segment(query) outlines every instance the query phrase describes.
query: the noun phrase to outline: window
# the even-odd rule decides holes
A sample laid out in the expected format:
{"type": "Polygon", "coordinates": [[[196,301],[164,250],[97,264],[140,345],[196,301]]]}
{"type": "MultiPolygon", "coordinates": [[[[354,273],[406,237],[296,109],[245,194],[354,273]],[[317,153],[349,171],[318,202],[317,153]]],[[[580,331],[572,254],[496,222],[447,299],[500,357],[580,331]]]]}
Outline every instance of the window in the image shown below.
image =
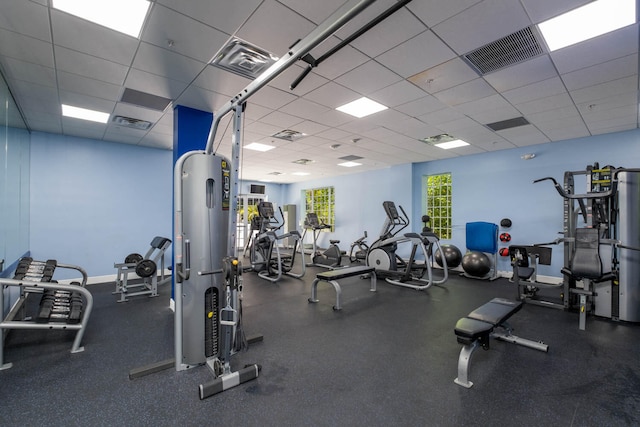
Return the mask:
{"type": "Polygon", "coordinates": [[[305,201],[305,219],[307,212],[315,212],[317,215],[319,220],[331,226],[331,228],[325,231],[334,231],[335,225],[335,213],[334,209],[335,199],[334,187],[324,187],[313,189],[303,190],[303,198],[305,201]]]}
{"type": "Polygon", "coordinates": [[[428,224],[437,235],[442,239],[451,239],[452,235],[452,186],[451,173],[443,173],[445,174],[431,175],[423,177],[423,192],[425,201],[424,205],[426,213],[430,218],[430,224],[428,224]]]}

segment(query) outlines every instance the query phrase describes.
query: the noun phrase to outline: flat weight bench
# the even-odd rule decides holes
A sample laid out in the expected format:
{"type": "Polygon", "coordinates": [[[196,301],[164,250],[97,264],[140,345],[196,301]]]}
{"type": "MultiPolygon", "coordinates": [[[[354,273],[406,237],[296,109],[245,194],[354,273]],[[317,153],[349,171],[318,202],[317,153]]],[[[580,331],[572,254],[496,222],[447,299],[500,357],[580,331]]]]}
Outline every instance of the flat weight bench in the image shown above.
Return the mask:
{"type": "Polygon", "coordinates": [[[473,384],[468,378],[471,359],[473,354],[480,346],[487,351],[490,347],[490,338],[498,339],[527,347],[544,352],[548,352],[548,345],[543,343],[521,338],[511,334],[512,330],[507,321],[510,317],[521,309],[523,302],[499,298],[495,298],[474,310],[467,316],[458,320],[455,330],[458,342],[463,344],[458,361],[458,376],[453,382],[466,388],[470,388],[473,384]],[[495,331],[498,327],[501,331],[495,331]]]}
{"type": "Polygon", "coordinates": [[[318,273],[311,286],[311,297],[308,299],[309,303],[316,303],[320,301],[317,298],[317,289],[318,283],[322,281],[330,283],[334,288],[336,292],[336,303],[333,307],[334,310],[341,310],[341,287],[338,281],[342,279],[362,275],[370,274],[370,292],[376,292],[376,275],[374,267],[366,266],[355,266],[318,273]]]}

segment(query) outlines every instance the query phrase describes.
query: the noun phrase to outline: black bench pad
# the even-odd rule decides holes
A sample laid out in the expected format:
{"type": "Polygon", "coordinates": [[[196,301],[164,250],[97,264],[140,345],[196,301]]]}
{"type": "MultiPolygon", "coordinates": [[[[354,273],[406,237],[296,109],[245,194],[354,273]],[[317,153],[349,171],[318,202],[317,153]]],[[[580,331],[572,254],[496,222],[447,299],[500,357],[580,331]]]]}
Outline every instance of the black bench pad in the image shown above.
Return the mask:
{"type": "Polygon", "coordinates": [[[495,298],[471,312],[467,317],[469,318],[491,323],[494,325],[499,325],[521,309],[523,302],[504,299],[502,298],[495,298]]]}
{"type": "Polygon", "coordinates": [[[319,279],[328,281],[335,280],[341,280],[339,279],[355,276],[361,274],[365,274],[373,272],[375,269],[374,267],[364,266],[356,266],[354,267],[350,267],[339,269],[331,270],[324,272],[318,273],[316,277],[319,279]]]}
{"type": "Polygon", "coordinates": [[[464,344],[480,339],[486,340],[495,327],[503,323],[514,314],[520,310],[523,304],[521,301],[515,301],[499,298],[494,299],[477,308],[466,317],[458,320],[455,329],[455,334],[459,337],[458,341],[464,344]]]}

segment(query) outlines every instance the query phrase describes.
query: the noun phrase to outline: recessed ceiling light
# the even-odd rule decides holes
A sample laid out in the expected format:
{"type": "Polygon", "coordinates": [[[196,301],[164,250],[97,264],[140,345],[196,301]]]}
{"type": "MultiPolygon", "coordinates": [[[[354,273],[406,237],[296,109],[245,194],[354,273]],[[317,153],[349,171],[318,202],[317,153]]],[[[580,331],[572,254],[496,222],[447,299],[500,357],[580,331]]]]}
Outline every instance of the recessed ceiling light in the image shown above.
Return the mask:
{"type": "Polygon", "coordinates": [[[63,116],[75,118],[102,123],[107,123],[110,115],[109,113],[101,112],[93,110],[62,104],[62,114],[63,116]]]}
{"type": "Polygon", "coordinates": [[[358,118],[361,118],[375,113],[389,108],[365,97],[361,98],[356,100],[349,103],[336,108],[336,110],[349,114],[358,118]]]}
{"type": "Polygon", "coordinates": [[[352,167],[361,166],[362,164],[357,162],[349,161],[347,162],[345,162],[338,164],[339,166],[348,167],[352,167]]]}
{"type": "Polygon", "coordinates": [[[460,139],[456,140],[435,144],[434,146],[444,149],[449,149],[456,148],[469,145],[470,144],[460,139]]]}
{"type": "Polygon", "coordinates": [[[292,174],[292,175],[301,176],[306,176],[311,174],[307,172],[295,172],[293,173],[292,174]]]}
{"type": "Polygon", "coordinates": [[[274,181],[273,180],[267,179],[260,179],[259,182],[269,183],[274,181]]]}
{"type": "Polygon", "coordinates": [[[245,147],[244,148],[251,150],[263,152],[264,152],[268,151],[277,147],[273,146],[254,142],[243,146],[245,147]]]}
{"type": "Polygon", "coordinates": [[[137,38],[140,36],[141,29],[150,6],[149,0],[110,0],[106,1],[100,0],[52,0],[52,6],[57,9],[101,25],[137,38]]]}
{"type": "Polygon", "coordinates": [[[550,51],[554,51],[632,24],[636,22],[636,0],[597,0],[583,6],[539,24],[538,27],[544,38],[550,51]]]}

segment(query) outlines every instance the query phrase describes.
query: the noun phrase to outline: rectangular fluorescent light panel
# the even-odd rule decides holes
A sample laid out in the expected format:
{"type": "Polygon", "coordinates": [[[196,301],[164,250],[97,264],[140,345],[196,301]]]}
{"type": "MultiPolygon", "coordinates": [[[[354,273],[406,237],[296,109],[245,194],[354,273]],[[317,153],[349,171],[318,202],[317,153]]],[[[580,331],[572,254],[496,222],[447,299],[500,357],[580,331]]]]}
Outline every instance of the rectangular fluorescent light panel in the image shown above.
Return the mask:
{"type": "Polygon", "coordinates": [[[150,2],[146,0],[52,0],[52,6],[56,9],[60,10],[95,23],[129,35],[133,37],[139,38],[144,21],[150,6],[150,2]]]}
{"type": "Polygon", "coordinates": [[[346,161],[348,162],[344,162],[337,165],[339,166],[348,167],[352,167],[361,166],[362,164],[357,162],[351,161],[346,161]]]}
{"type": "Polygon", "coordinates": [[[107,123],[109,118],[110,114],[93,110],[62,104],[62,115],[66,117],[70,117],[75,118],[102,123],[107,123]]]}
{"type": "Polygon", "coordinates": [[[342,106],[336,108],[336,110],[349,114],[358,118],[361,118],[389,108],[365,97],[361,98],[356,100],[342,106]]]}
{"type": "Polygon", "coordinates": [[[275,148],[275,146],[253,142],[244,146],[244,148],[251,150],[259,151],[261,152],[265,152],[275,148]]]}
{"type": "Polygon", "coordinates": [[[301,176],[306,176],[311,174],[307,172],[295,172],[293,173],[292,174],[292,175],[301,176]]]}
{"type": "Polygon", "coordinates": [[[539,24],[538,27],[545,40],[550,51],[554,51],[632,24],[636,22],[636,0],[597,0],[583,6],[539,24]]]}
{"type": "Polygon", "coordinates": [[[455,140],[441,143],[435,144],[435,146],[443,149],[450,149],[457,148],[469,145],[467,142],[457,139],[459,140],[455,140]]]}

